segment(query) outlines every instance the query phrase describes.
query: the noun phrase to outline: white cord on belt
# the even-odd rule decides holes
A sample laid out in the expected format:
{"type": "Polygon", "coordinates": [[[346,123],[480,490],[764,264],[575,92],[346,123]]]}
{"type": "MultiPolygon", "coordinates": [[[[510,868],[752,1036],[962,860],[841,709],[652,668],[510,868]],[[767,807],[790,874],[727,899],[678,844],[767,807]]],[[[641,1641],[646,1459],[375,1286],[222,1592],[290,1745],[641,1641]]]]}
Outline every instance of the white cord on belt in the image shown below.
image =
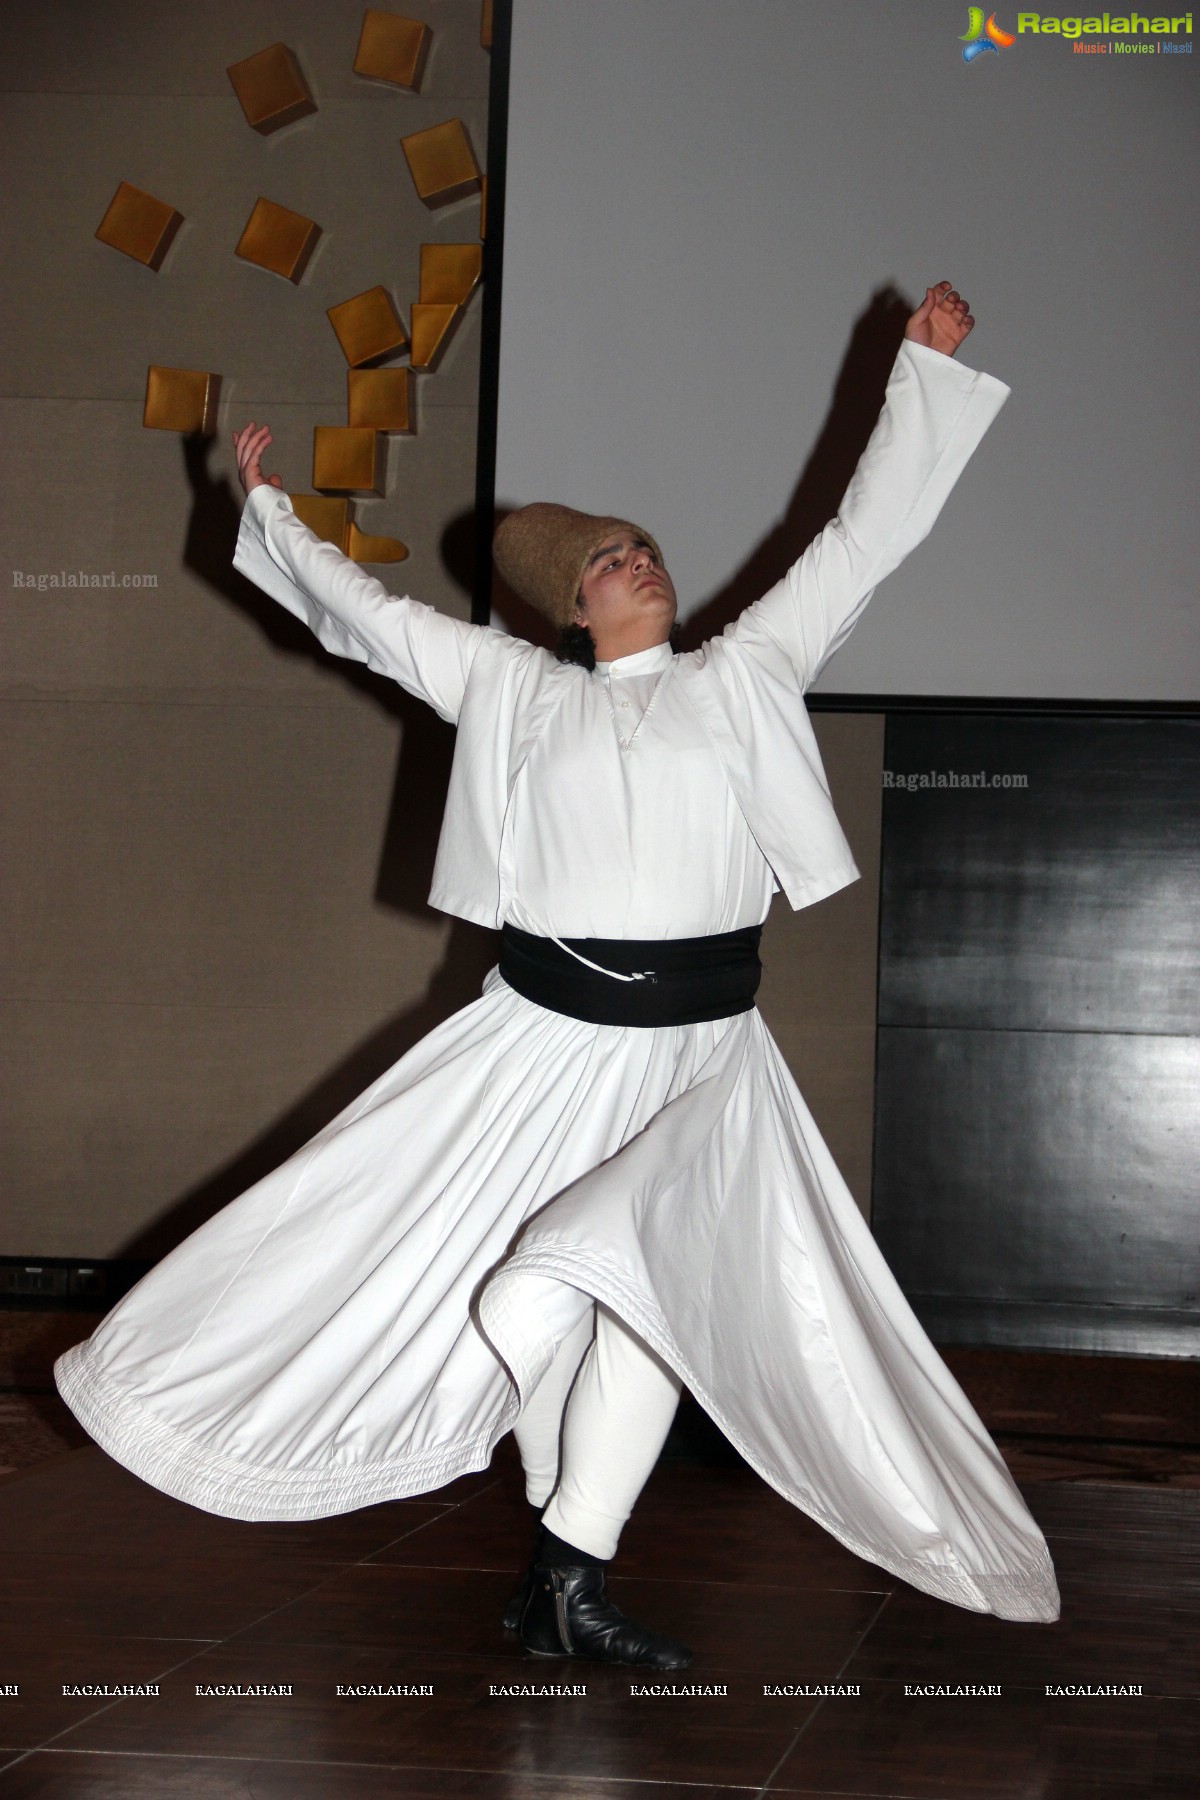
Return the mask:
{"type": "Polygon", "coordinates": [[[654,980],[654,971],[648,971],[625,974],[605,968],[591,961],[573,950],[550,932],[546,932],[546,936],[562,950],[589,968],[623,982],[637,981],[649,978],[654,980]]]}

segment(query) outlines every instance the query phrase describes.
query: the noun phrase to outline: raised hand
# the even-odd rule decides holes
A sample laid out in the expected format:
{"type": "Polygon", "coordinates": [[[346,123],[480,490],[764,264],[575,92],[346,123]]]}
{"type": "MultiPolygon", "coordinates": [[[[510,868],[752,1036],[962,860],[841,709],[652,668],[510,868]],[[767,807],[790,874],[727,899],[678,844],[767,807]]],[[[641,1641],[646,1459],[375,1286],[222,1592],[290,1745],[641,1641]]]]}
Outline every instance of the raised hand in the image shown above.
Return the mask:
{"type": "Polygon", "coordinates": [[[927,289],[925,299],[908,320],[904,334],[905,338],[952,357],[975,323],[967,302],[953,288],[949,281],[943,281],[927,289]]]}
{"type": "Polygon", "coordinates": [[[258,427],[251,421],[241,432],[233,434],[239,478],[247,495],[260,485],[270,485],[276,488],[283,488],[283,481],[279,474],[265,475],[261,468],[261,457],[272,439],[269,427],[258,427]]]}

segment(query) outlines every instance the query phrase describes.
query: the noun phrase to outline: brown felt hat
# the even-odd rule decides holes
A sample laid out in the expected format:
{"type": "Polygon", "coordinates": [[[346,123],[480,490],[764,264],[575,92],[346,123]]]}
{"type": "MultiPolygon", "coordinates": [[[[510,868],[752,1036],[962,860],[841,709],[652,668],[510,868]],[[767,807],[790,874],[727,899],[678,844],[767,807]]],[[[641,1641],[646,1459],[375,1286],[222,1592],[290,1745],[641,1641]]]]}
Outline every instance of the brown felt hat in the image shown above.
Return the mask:
{"type": "Polygon", "coordinates": [[[497,569],[510,589],[561,628],[573,623],[578,594],[589,559],[613,531],[631,532],[646,542],[661,563],[663,557],[655,540],[642,528],[625,519],[587,514],[556,503],[533,503],[509,515],[494,533],[493,552],[497,569]]]}

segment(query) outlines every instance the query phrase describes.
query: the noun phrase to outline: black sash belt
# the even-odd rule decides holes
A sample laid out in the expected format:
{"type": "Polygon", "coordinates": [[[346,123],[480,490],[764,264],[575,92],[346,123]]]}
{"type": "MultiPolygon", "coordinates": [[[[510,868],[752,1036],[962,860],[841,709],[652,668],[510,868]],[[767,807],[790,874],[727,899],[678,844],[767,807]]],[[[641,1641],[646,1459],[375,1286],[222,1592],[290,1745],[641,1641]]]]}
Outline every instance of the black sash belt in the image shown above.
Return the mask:
{"type": "Polygon", "coordinates": [[[641,975],[641,980],[619,980],[584,965],[553,940],[534,935],[507,924],[503,924],[499,970],[505,981],[521,995],[550,1010],[591,1023],[649,1028],[696,1023],[729,1017],[751,1009],[762,972],[758,952],[762,927],[756,926],[699,938],[658,940],[565,939],[561,941],[590,962],[623,975],[641,975]]]}

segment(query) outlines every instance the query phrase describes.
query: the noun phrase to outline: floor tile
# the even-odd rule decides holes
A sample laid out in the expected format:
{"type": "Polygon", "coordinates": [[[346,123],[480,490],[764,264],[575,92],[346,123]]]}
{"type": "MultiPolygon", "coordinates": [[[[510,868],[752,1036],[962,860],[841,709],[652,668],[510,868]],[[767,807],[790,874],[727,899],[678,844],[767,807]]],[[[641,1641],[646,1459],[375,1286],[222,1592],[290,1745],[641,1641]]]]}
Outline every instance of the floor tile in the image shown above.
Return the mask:
{"type": "Polygon", "coordinates": [[[1193,1491],[1200,1490],[1200,1450],[1168,1445],[1069,1440],[1059,1445],[1045,1438],[1016,1436],[999,1431],[994,1438],[1009,1471],[1019,1484],[1044,1483],[1130,1486],[1139,1484],[1154,1492],[1166,1488],[1193,1491]]]}
{"type": "Polygon", "coordinates": [[[1200,1492],[1098,1484],[1033,1485],[1023,1488],[1024,1497],[1046,1533],[1088,1533],[1099,1523],[1105,1532],[1170,1530],[1174,1525],[1200,1522],[1200,1492]]]}
{"type": "Polygon", "coordinates": [[[27,1468],[86,1445],[86,1435],[56,1394],[6,1391],[0,1388],[0,1482],[27,1468]]]}
{"type": "Polygon", "coordinates": [[[132,1700],[82,1722],[54,1747],[130,1754],[168,1751],[193,1756],[240,1756],[303,1761],[523,1770],[548,1775],[729,1782],[751,1777],[761,1783],[784,1754],[813,1703],[772,1707],[754,1681],[726,1681],[728,1696],[634,1698],[630,1688],[648,1685],[640,1672],[536,1660],[485,1665],[485,1661],[308,1646],[245,1645],[213,1648],[163,1684],[160,1701],[132,1700]],[[405,1685],[432,1687],[433,1694],[348,1700],[337,1696],[337,1687],[405,1685]],[[196,1694],[196,1686],[290,1686],[291,1694],[235,1698],[196,1694]],[[533,1697],[491,1691],[519,1686],[543,1690],[533,1697]],[[564,1687],[586,1691],[569,1696],[546,1691],[564,1687]]]}
{"type": "Polygon", "coordinates": [[[861,1698],[823,1704],[771,1782],[771,1792],[808,1793],[834,1787],[847,1794],[898,1795],[924,1800],[1095,1800],[1107,1795],[1150,1796],[1155,1790],[1160,1740],[1175,1703],[1143,1698],[1052,1701],[1039,1691],[1007,1689],[993,1698],[926,1698],[906,1696],[901,1685],[866,1683],[861,1698]]]}
{"type": "Polygon", "coordinates": [[[696,1468],[682,1463],[664,1463],[656,1471],[621,1539],[621,1567],[626,1574],[661,1574],[665,1546],[670,1545],[671,1573],[685,1578],[693,1565],[711,1579],[800,1588],[823,1587],[886,1593],[899,1585],[898,1578],[855,1555],[746,1468],[706,1468],[698,1480],[696,1468]]]}
{"type": "Polygon", "coordinates": [[[126,1560],[132,1540],[145,1552],[190,1558],[248,1556],[259,1562],[306,1558],[312,1561],[356,1561],[402,1536],[416,1525],[441,1515],[450,1505],[441,1494],[420,1500],[392,1502],[325,1519],[282,1523],[238,1521],[215,1516],[174,1499],[137,1478],[92,1445],[0,1487],[0,1544],[20,1543],[25,1552],[44,1550],[126,1560]]]}
{"type": "Polygon", "coordinates": [[[522,1770],[497,1774],[463,1768],[442,1771],[405,1768],[353,1768],[241,1760],[111,1756],[43,1751],[0,1773],[1,1800],[468,1800],[579,1800],[698,1800],[711,1800],[720,1795],[755,1793],[754,1785],[733,1787],[682,1783],[661,1787],[643,1782],[543,1777],[522,1770]]]}
{"type": "Polygon", "coordinates": [[[177,1557],[165,1549],[142,1550],[134,1536],[126,1560],[106,1559],[94,1561],[76,1554],[0,1553],[0,1635],[12,1633],[22,1640],[44,1641],[63,1635],[223,1638],[254,1623],[317,1585],[331,1574],[330,1564],[298,1559],[272,1562],[251,1557],[194,1559],[177,1557]]]}
{"type": "MultiPolygon", "coordinates": [[[[676,1463],[664,1463],[656,1471],[622,1537],[614,1572],[623,1576],[668,1577],[674,1582],[700,1581],[751,1582],[790,1588],[836,1588],[887,1593],[899,1585],[897,1578],[856,1557],[747,1470],[710,1469],[698,1483],[695,1470],[676,1463]]],[[[500,1481],[488,1493],[373,1554],[371,1561],[415,1567],[498,1569],[512,1575],[524,1565],[532,1535],[532,1514],[518,1486],[500,1481]]]]}
{"type": "Polygon", "coordinates": [[[472,1569],[482,1571],[502,1571],[510,1578],[525,1565],[532,1541],[534,1516],[516,1483],[497,1481],[489,1490],[444,1510],[437,1519],[424,1522],[420,1530],[389,1542],[372,1553],[367,1560],[374,1564],[394,1564],[412,1567],[472,1569]]]}
{"type": "Polygon", "coordinates": [[[15,1628],[12,1620],[6,1618],[0,1650],[0,1743],[31,1749],[114,1704],[113,1697],[63,1693],[63,1687],[145,1685],[162,1680],[168,1670],[179,1669],[210,1646],[203,1640],[73,1636],[49,1631],[43,1640],[15,1628]],[[2,1695],[8,1685],[20,1689],[17,1695],[2,1695]]]}
{"type": "MultiPolygon", "coordinates": [[[[779,1668],[795,1670],[793,1679],[832,1679],[881,1605],[881,1596],[851,1592],[793,1590],[749,1584],[679,1583],[613,1576],[609,1583],[610,1596],[630,1615],[692,1646],[697,1665],[752,1671],[779,1668]]],[[[401,1641],[417,1659],[452,1646],[460,1653],[490,1656],[502,1641],[499,1620],[512,1587],[510,1575],[457,1570],[413,1569],[375,1564],[342,1570],[320,1587],[245,1630],[241,1642],[388,1645],[401,1641]]]]}
{"type": "Polygon", "coordinates": [[[1168,1596],[1176,1606],[1192,1606],[1200,1621],[1200,1542],[1189,1550],[1178,1546],[1169,1551],[1159,1535],[1136,1536],[1116,1533],[1104,1540],[1057,1537],[1047,1539],[1063,1593],[1099,1590],[1110,1593],[1144,1593],[1149,1596],[1168,1596]]]}
{"type": "Polygon", "coordinates": [[[1,1703],[0,1800],[93,1795],[102,1800],[227,1796],[258,1800],[615,1800],[757,1792],[773,1770],[771,1792],[918,1800],[1183,1800],[1200,1752],[1192,1495],[1073,1487],[1029,1490],[1059,1563],[1064,1618],[1052,1627],[1009,1623],[940,1603],[859,1562],[737,1464],[663,1463],[642,1500],[609,1581],[614,1597],[632,1614],[693,1644],[697,1657],[673,1684],[727,1685],[727,1697],[632,1696],[639,1672],[528,1657],[499,1624],[531,1523],[510,1445],[487,1471],[433,1497],[297,1525],[240,1525],[178,1506],[89,1449],[0,1485],[1,1680],[21,1683],[14,1703],[1,1703]],[[62,1682],[149,1681],[160,1678],[159,1697],[62,1696],[62,1682]],[[1144,1700],[1050,1697],[1045,1684],[1142,1682],[1144,1700]],[[1000,1700],[906,1697],[903,1685],[1001,1683],[1000,1700]],[[294,1693],[260,1698],[196,1695],[196,1681],[291,1684],[294,1693]],[[341,1686],[433,1683],[435,1694],[353,1699],[336,1695],[341,1686]],[[763,1685],[799,1688],[838,1681],[862,1686],[861,1696],[764,1695],[763,1685]],[[492,1694],[491,1687],[586,1685],[586,1698],[492,1694]]]}
{"type": "Polygon", "coordinates": [[[1147,1595],[1076,1591],[1065,1589],[1063,1616],[1053,1624],[1016,1623],[963,1611],[908,1589],[893,1595],[848,1665],[847,1679],[947,1683],[1009,1683],[1038,1688],[1047,1683],[1142,1684],[1148,1693],[1200,1693],[1200,1662],[1196,1657],[1194,1621],[1188,1612],[1147,1595]]]}

